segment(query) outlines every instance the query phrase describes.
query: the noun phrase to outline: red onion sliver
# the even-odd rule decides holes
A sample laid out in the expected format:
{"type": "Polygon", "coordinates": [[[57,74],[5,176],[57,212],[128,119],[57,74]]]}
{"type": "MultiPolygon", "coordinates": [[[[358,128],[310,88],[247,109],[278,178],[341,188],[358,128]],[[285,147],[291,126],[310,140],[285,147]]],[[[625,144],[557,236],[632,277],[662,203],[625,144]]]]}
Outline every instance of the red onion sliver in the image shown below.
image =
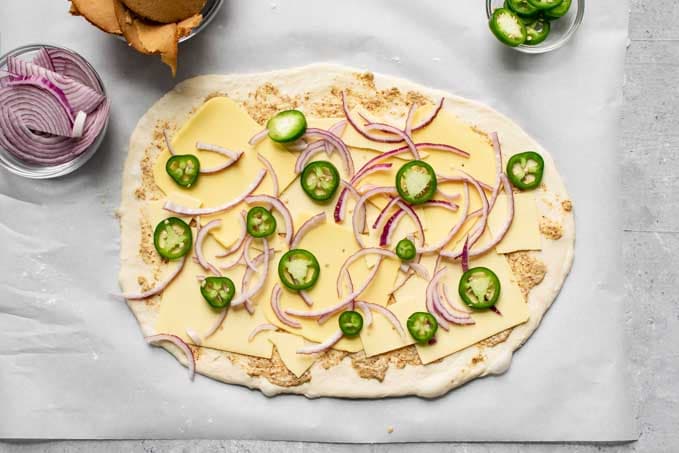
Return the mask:
{"type": "Polygon", "coordinates": [[[249,185],[243,193],[236,198],[222,205],[209,208],[191,208],[182,206],[168,200],[163,206],[165,210],[183,215],[207,215],[222,212],[230,209],[247,199],[250,194],[255,191],[265,177],[266,173],[266,169],[260,169],[260,170],[254,181],[249,185]]]}
{"type": "Polygon", "coordinates": [[[463,272],[467,272],[469,269],[469,236],[466,237],[462,250],[461,257],[461,265],[463,272]]]}
{"type": "Polygon", "coordinates": [[[383,247],[387,246],[391,243],[392,236],[401,218],[405,215],[405,211],[399,207],[387,221],[384,226],[381,232],[380,237],[379,245],[383,247]]]}
{"type": "Polygon", "coordinates": [[[233,307],[239,306],[258,294],[261,291],[265,284],[268,272],[271,253],[266,239],[262,239],[263,252],[255,259],[256,261],[263,260],[262,268],[259,272],[260,276],[259,280],[252,288],[247,291],[245,289],[249,282],[249,270],[247,270],[243,277],[242,286],[240,295],[232,300],[230,306],[233,307]]]}
{"type": "Polygon", "coordinates": [[[262,332],[267,331],[274,331],[278,329],[278,327],[272,324],[266,323],[265,324],[261,324],[255,327],[250,334],[248,338],[248,342],[252,342],[257,335],[262,332]]]}
{"type": "Polygon", "coordinates": [[[402,138],[400,141],[405,141],[408,148],[413,155],[414,159],[418,160],[421,158],[418,150],[410,135],[404,132],[393,126],[377,123],[371,123],[365,126],[367,130],[377,130],[394,134],[402,138]]]}
{"type": "Polygon", "coordinates": [[[357,172],[351,180],[352,184],[355,184],[361,179],[377,172],[388,170],[392,167],[392,163],[379,163],[366,168],[363,168],[357,172]]]}
{"type": "Polygon", "coordinates": [[[356,306],[361,309],[364,319],[364,327],[369,327],[372,323],[372,314],[370,309],[366,302],[362,301],[356,301],[356,306]]]}
{"type": "Polygon", "coordinates": [[[311,138],[318,138],[326,140],[338,150],[344,162],[346,172],[349,178],[353,177],[355,172],[353,159],[347,147],[341,139],[331,132],[316,128],[308,128],[305,136],[311,138]]]}
{"type": "Polygon", "coordinates": [[[151,336],[145,338],[146,342],[152,345],[157,345],[161,342],[170,342],[179,348],[185,355],[187,360],[190,379],[193,380],[195,375],[195,358],[191,349],[182,339],[174,335],[168,334],[159,334],[151,336]]]}
{"type": "Polygon", "coordinates": [[[294,170],[296,174],[302,173],[304,168],[313,155],[321,153],[325,150],[325,142],[320,141],[314,143],[304,150],[298,157],[295,163],[295,168],[294,170]]]}
{"type": "Polygon", "coordinates": [[[406,338],[405,332],[398,318],[392,311],[387,308],[377,304],[365,302],[364,303],[370,310],[375,311],[379,313],[385,317],[394,327],[402,338],[406,338]]]}
{"type": "Polygon", "coordinates": [[[457,212],[459,208],[457,204],[444,200],[430,200],[420,205],[420,206],[425,207],[437,207],[448,210],[453,212],[457,212]]]}
{"type": "MultiPolygon", "coordinates": [[[[427,287],[425,299],[426,303],[426,308],[428,312],[434,316],[438,323],[441,328],[447,331],[449,330],[449,323],[444,319],[435,306],[434,302],[434,297],[432,293],[432,286],[431,281],[427,287]]],[[[435,274],[434,279],[436,279],[438,274],[442,274],[445,270],[445,268],[440,270],[435,274]]]]}
{"type": "Polygon", "coordinates": [[[255,146],[260,142],[265,139],[268,135],[268,129],[266,128],[256,134],[250,139],[248,143],[252,146],[255,146]]]}
{"type": "Polygon", "coordinates": [[[501,183],[500,177],[501,177],[503,171],[502,166],[502,157],[501,146],[499,140],[498,134],[494,131],[490,136],[493,146],[495,156],[496,172],[496,182],[492,192],[491,199],[489,203],[489,210],[492,210],[499,194],[501,183]]]}
{"type": "Polygon", "coordinates": [[[337,343],[343,336],[342,330],[338,330],[338,331],[322,343],[318,344],[310,345],[297,350],[297,354],[311,354],[323,352],[329,349],[337,343]]]}
{"type": "Polygon", "coordinates": [[[190,328],[186,328],[186,334],[196,346],[201,346],[202,344],[202,340],[199,334],[194,330],[190,328]]]}
{"type": "Polygon", "coordinates": [[[507,217],[501,229],[489,243],[478,249],[470,251],[469,256],[472,257],[478,256],[483,254],[495,247],[505,236],[511,226],[514,215],[514,195],[510,184],[505,174],[501,174],[501,179],[507,198],[507,217]]]}
{"type": "Polygon", "coordinates": [[[291,143],[286,143],[285,146],[289,151],[294,152],[300,152],[306,150],[308,146],[308,143],[302,138],[299,139],[291,143]]]}
{"type": "Polygon", "coordinates": [[[404,131],[408,136],[412,136],[413,123],[415,114],[417,110],[418,106],[418,105],[414,103],[410,106],[406,119],[405,127],[404,131]]]}
{"type": "Polygon", "coordinates": [[[79,111],[76,115],[74,120],[72,129],[71,136],[75,138],[81,138],[84,132],[85,124],[87,118],[87,114],[83,111],[79,111]]]}
{"type": "MultiPolygon", "coordinates": [[[[329,127],[328,131],[339,137],[343,135],[347,125],[347,120],[342,120],[329,127]]],[[[327,155],[330,156],[334,148],[325,141],[324,146],[327,155]]]]}
{"type": "Polygon", "coordinates": [[[313,306],[313,301],[310,296],[306,291],[302,290],[303,291],[299,291],[299,294],[302,299],[307,305],[308,306],[313,306]]]}
{"type": "Polygon", "coordinates": [[[373,224],[372,229],[382,230],[384,221],[386,221],[387,217],[386,215],[389,210],[398,202],[399,198],[397,197],[391,197],[390,201],[389,201],[378,215],[373,224]]]}
{"type": "Polygon", "coordinates": [[[342,280],[347,276],[349,276],[349,267],[360,258],[369,255],[376,255],[389,258],[398,259],[398,257],[395,252],[377,247],[371,247],[359,250],[348,257],[343,264],[338,273],[338,276],[336,284],[338,297],[341,296],[342,290],[342,280]]]}
{"type": "Polygon", "coordinates": [[[406,266],[414,271],[417,275],[426,280],[429,280],[430,277],[427,269],[423,264],[415,262],[410,262],[406,264],[406,266]]]}
{"type": "Polygon", "coordinates": [[[442,109],[444,105],[445,98],[441,98],[439,102],[436,106],[434,110],[426,117],[421,120],[417,125],[412,128],[412,132],[422,129],[432,123],[438,115],[442,109]]]}
{"type": "Polygon", "coordinates": [[[295,234],[291,244],[290,245],[290,249],[298,248],[299,244],[308,231],[317,226],[326,222],[327,218],[325,211],[318,214],[308,219],[298,230],[295,234]]]}
{"type": "MultiPolygon", "coordinates": [[[[347,200],[346,199],[350,192],[357,200],[361,198],[361,196],[355,188],[348,182],[342,180],[340,184],[344,187],[338,198],[338,201],[334,211],[334,218],[337,224],[344,220],[346,213],[347,200]]],[[[359,216],[358,223],[361,226],[360,229],[363,233],[367,232],[367,209],[364,205],[358,209],[355,208],[354,214],[359,216]]]]}
{"type": "Polygon", "coordinates": [[[37,53],[33,60],[33,63],[44,68],[49,70],[53,72],[59,72],[55,70],[54,65],[50,56],[46,49],[43,46],[37,53]]]}
{"type": "Polygon", "coordinates": [[[216,219],[211,221],[202,227],[199,231],[196,237],[195,244],[195,255],[197,259],[199,264],[207,271],[209,263],[208,263],[202,251],[204,241],[211,230],[221,227],[222,219],[216,219]]]}
{"type": "Polygon", "coordinates": [[[272,290],[271,299],[271,306],[275,314],[281,323],[293,328],[302,328],[301,323],[288,317],[286,313],[281,309],[280,304],[280,299],[282,290],[279,284],[277,282],[272,290]]]}
{"type": "Polygon", "coordinates": [[[423,226],[419,217],[412,207],[412,206],[405,202],[400,199],[397,202],[398,206],[401,207],[412,220],[418,230],[417,232],[419,235],[419,241],[421,246],[424,246],[425,242],[425,237],[424,230],[423,226]]]}
{"type": "Polygon", "coordinates": [[[215,276],[220,277],[222,276],[222,273],[219,271],[220,270],[210,263],[208,263],[208,267],[209,269],[215,276]]]}
{"type": "Polygon", "coordinates": [[[254,239],[252,236],[248,236],[244,243],[243,248],[244,249],[243,254],[243,258],[247,267],[253,271],[257,272],[257,268],[255,264],[253,259],[250,258],[249,253],[250,247],[254,239]]]}
{"type": "MultiPolygon", "coordinates": [[[[467,307],[460,304],[454,299],[450,298],[448,292],[448,286],[444,284],[441,285],[442,293],[444,299],[448,305],[453,311],[468,315],[472,313],[472,310],[467,307]]],[[[464,315],[459,315],[462,316],[464,315]]]]}
{"type": "Polygon", "coordinates": [[[230,247],[224,252],[221,254],[215,256],[218,258],[222,258],[227,257],[239,250],[243,244],[247,236],[246,213],[243,209],[239,218],[240,230],[239,239],[230,247]]]}
{"type": "Polygon", "coordinates": [[[43,48],[45,50],[51,64],[45,65],[42,58],[33,60],[35,64],[42,66],[49,70],[60,74],[91,88],[99,93],[103,92],[96,74],[91,66],[80,56],[69,51],[59,48],[51,48],[47,49],[43,48]]]}
{"type": "Polygon", "coordinates": [[[418,149],[421,148],[433,150],[449,152],[468,158],[470,157],[470,153],[454,146],[445,144],[429,143],[420,143],[416,145],[418,149]]]}
{"type": "Polygon", "coordinates": [[[158,294],[164,290],[177,276],[183,268],[184,264],[186,260],[186,255],[179,260],[175,270],[162,281],[158,283],[155,287],[149,290],[145,291],[141,293],[131,293],[123,294],[122,297],[129,300],[141,300],[149,298],[158,294]]]}
{"type": "Polygon", "coordinates": [[[197,142],[195,146],[197,150],[201,151],[212,152],[219,154],[231,160],[236,161],[242,157],[244,153],[241,151],[233,151],[218,145],[207,143],[201,142],[197,142]]]}
{"type": "Polygon", "coordinates": [[[437,194],[438,194],[444,198],[451,201],[453,200],[457,200],[461,197],[461,193],[450,194],[446,193],[439,188],[437,190],[437,194]]]}
{"type": "Polygon", "coordinates": [[[283,218],[285,226],[285,240],[288,245],[291,245],[294,232],[292,217],[287,207],[278,199],[268,195],[253,195],[245,198],[246,203],[251,205],[257,203],[269,204],[280,213],[283,218]]]}
{"type": "Polygon", "coordinates": [[[178,154],[175,150],[170,137],[167,129],[164,129],[163,132],[165,143],[169,153],[172,155],[176,155],[178,154]]]}
{"type": "Polygon", "coordinates": [[[278,177],[272,165],[269,160],[259,153],[258,152],[257,156],[261,163],[264,165],[272,179],[273,191],[273,196],[278,198],[280,194],[278,177]]]}
{"type": "Polygon", "coordinates": [[[204,340],[214,335],[221,326],[226,318],[228,311],[228,307],[223,309],[222,309],[219,316],[215,321],[207,332],[203,336],[204,340]]]}
{"type": "Polygon", "coordinates": [[[349,124],[361,135],[369,140],[384,143],[398,143],[403,141],[400,137],[396,138],[384,137],[377,134],[373,134],[357,123],[352,117],[349,110],[348,105],[346,98],[345,92],[342,92],[342,100],[343,110],[346,118],[349,124]]]}
{"type": "Polygon", "coordinates": [[[394,187],[378,187],[370,190],[360,197],[355,206],[352,221],[354,235],[356,240],[361,247],[365,248],[366,246],[361,236],[362,226],[358,224],[362,220],[359,214],[362,211],[367,200],[373,197],[381,194],[394,196],[398,194],[394,187]]]}
{"type": "MultiPolygon", "coordinates": [[[[73,123],[74,119],[70,112],[52,92],[39,86],[25,83],[13,83],[0,89],[0,103],[3,116],[12,115],[17,121],[17,126],[25,128],[30,132],[44,133],[62,137],[71,137],[73,132],[73,123]]],[[[10,131],[0,131],[4,135],[10,131]]]]}
{"type": "Polygon", "coordinates": [[[223,264],[218,267],[223,270],[228,270],[238,265],[239,264],[244,264],[244,258],[245,248],[243,247],[239,247],[240,252],[237,255],[233,260],[226,264],[223,264]]]}
{"type": "Polygon", "coordinates": [[[464,202],[461,215],[456,224],[451,229],[446,237],[438,243],[436,244],[418,248],[417,252],[421,254],[426,254],[436,252],[446,246],[464,225],[468,218],[468,212],[470,204],[469,185],[465,182],[464,185],[464,202]]]}

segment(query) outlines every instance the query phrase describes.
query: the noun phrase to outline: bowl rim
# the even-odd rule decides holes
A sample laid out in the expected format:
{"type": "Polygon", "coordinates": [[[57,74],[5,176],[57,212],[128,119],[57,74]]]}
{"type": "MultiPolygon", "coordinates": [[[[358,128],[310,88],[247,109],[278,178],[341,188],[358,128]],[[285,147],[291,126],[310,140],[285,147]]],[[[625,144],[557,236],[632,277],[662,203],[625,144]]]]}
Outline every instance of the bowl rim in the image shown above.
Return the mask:
{"type": "MultiPolygon", "coordinates": [[[[50,179],[68,175],[83,166],[99,149],[108,130],[111,114],[110,110],[103,127],[95,139],[85,152],[70,161],[61,164],[49,166],[43,166],[22,162],[21,165],[31,169],[22,168],[10,161],[2,154],[0,154],[0,166],[13,174],[30,179],[50,179]]],[[[80,58],[91,70],[95,76],[103,95],[107,98],[109,98],[105,85],[99,73],[89,61],[78,52],[68,47],[47,43],[30,43],[15,48],[1,55],[0,56],[0,69],[6,67],[7,59],[11,56],[18,56],[23,55],[40,50],[42,48],[63,50],[71,53],[80,58]]],[[[9,153],[8,151],[1,148],[2,153],[9,153]]]]}
{"type": "MultiPolygon", "coordinates": [[[[558,49],[564,46],[573,36],[580,26],[584,18],[585,6],[585,0],[572,0],[577,3],[578,9],[574,22],[564,35],[560,39],[553,43],[542,47],[539,45],[535,46],[521,45],[515,47],[505,46],[517,51],[528,54],[540,54],[550,52],[558,49]]],[[[486,13],[487,19],[490,19],[493,13],[493,0],[486,0],[486,13]]]]}

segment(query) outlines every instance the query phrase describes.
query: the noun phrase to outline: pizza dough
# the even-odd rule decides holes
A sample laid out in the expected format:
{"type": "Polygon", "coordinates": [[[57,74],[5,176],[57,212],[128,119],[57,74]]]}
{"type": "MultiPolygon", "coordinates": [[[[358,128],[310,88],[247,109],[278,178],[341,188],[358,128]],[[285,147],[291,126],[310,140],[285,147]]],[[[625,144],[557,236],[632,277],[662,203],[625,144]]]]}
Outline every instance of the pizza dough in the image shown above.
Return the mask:
{"type": "MultiPolygon", "coordinates": [[[[285,346],[279,337],[271,342],[276,345],[271,357],[255,357],[193,345],[198,373],[229,383],[260,389],[264,394],[297,393],[310,397],[329,396],[356,398],[374,398],[405,395],[436,397],[477,377],[504,372],[509,366],[513,352],[528,339],[557,295],[571,267],[574,247],[574,223],[571,203],[550,155],[514,123],[499,113],[481,104],[388,76],[365,74],[349,68],[327,65],[315,65],[302,68],[261,74],[199,77],[183,82],[154,105],[142,118],[132,136],[123,177],[122,201],[119,213],[121,222],[121,262],[120,283],[125,292],[150,287],[164,272],[156,256],[143,253],[141,246],[151,227],[142,211],[164,196],[153,180],[153,165],[162,148],[162,129],[183,124],[210,97],[225,95],[239,103],[261,124],[278,111],[288,108],[300,108],[310,116],[325,117],[338,116],[340,91],[348,89],[355,101],[371,107],[387,108],[398,116],[414,101],[434,101],[442,96],[446,98],[445,109],[481,131],[496,131],[500,135],[506,159],[513,154],[530,149],[541,153],[545,161],[544,183],[537,196],[537,208],[541,217],[550,222],[550,232],[559,226],[559,239],[543,237],[541,251],[522,251],[504,255],[520,291],[527,297],[529,321],[494,335],[460,351],[425,365],[413,346],[369,357],[363,352],[330,351],[313,363],[310,369],[294,374],[291,369],[303,370],[305,364],[286,363],[285,346]]],[[[160,308],[160,296],[144,301],[127,303],[137,318],[144,336],[155,334],[160,308]]],[[[173,345],[167,347],[183,364],[186,360],[173,345]]]]}

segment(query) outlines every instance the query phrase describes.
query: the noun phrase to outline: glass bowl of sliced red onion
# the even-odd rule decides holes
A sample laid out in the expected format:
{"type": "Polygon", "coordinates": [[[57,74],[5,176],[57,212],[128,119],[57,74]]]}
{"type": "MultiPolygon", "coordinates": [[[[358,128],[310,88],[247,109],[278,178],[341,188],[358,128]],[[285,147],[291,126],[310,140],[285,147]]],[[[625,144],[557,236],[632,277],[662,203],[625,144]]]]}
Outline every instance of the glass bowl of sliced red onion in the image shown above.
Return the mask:
{"type": "Polygon", "coordinates": [[[79,54],[69,49],[49,45],[35,44],[17,48],[0,57],[0,165],[12,173],[28,178],[43,179],[58,177],[71,173],[86,163],[98,149],[106,133],[110,114],[110,103],[102,81],[95,69],[79,54]]]}

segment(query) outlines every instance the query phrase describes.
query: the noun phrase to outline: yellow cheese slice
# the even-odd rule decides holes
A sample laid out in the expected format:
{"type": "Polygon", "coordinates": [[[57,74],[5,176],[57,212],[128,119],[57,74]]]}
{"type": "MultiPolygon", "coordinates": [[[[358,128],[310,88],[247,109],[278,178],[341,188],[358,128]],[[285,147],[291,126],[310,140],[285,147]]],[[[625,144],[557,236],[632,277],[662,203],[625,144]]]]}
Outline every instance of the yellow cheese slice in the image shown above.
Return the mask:
{"type": "MultiPolygon", "coordinates": [[[[410,307],[406,304],[391,304],[387,308],[393,312],[399,320],[404,333],[404,336],[400,335],[394,326],[380,312],[372,312],[373,323],[370,326],[364,327],[360,335],[366,355],[370,357],[394,350],[413,344],[415,342],[408,333],[406,324],[407,318],[413,313],[409,311],[410,307]]],[[[410,277],[414,279],[419,279],[419,277],[410,277]]]]}
{"type": "MultiPolygon", "coordinates": [[[[534,194],[529,192],[514,194],[514,207],[515,213],[510,227],[506,235],[496,247],[497,253],[509,253],[517,251],[536,250],[541,250],[541,238],[539,228],[539,218],[534,194]]],[[[488,225],[490,231],[494,236],[502,228],[506,220],[507,212],[507,196],[503,193],[498,196],[495,207],[490,213],[488,225]]]]}
{"type": "Polygon", "coordinates": [[[317,355],[299,354],[296,351],[305,346],[305,342],[303,338],[299,336],[280,332],[270,333],[270,340],[276,348],[286,368],[292,372],[298,378],[304,374],[313,364],[317,360],[317,355]]]}
{"type": "Polygon", "coordinates": [[[202,202],[198,199],[189,196],[178,192],[170,192],[165,200],[155,200],[145,204],[143,208],[145,218],[151,225],[154,228],[163,220],[169,217],[177,217],[189,223],[193,217],[176,215],[163,209],[163,206],[166,201],[169,201],[193,208],[197,208],[201,206],[202,202]]]}
{"type": "MultiPolygon", "coordinates": [[[[188,258],[182,271],[166,290],[162,294],[160,310],[156,328],[157,332],[177,335],[188,343],[193,343],[186,333],[188,327],[201,335],[209,329],[219,316],[219,312],[208,305],[200,293],[200,283],[195,276],[206,274],[205,270],[188,258]]],[[[203,346],[253,356],[271,358],[272,345],[269,341],[270,332],[264,332],[257,335],[251,343],[247,338],[255,327],[267,322],[261,306],[263,300],[268,300],[268,295],[263,292],[254,300],[256,304],[254,315],[250,315],[243,307],[230,309],[222,326],[213,336],[203,340],[203,346]]],[[[241,280],[244,270],[241,265],[224,274],[233,280],[238,294],[240,293],[241,280]]],[[[207,257],[212,256],[222,250],[215,239],[207,237],[204,246],[204,252],[207,257]]],[[[274,272],[268,274],[273,277],[274,272]]]]}

